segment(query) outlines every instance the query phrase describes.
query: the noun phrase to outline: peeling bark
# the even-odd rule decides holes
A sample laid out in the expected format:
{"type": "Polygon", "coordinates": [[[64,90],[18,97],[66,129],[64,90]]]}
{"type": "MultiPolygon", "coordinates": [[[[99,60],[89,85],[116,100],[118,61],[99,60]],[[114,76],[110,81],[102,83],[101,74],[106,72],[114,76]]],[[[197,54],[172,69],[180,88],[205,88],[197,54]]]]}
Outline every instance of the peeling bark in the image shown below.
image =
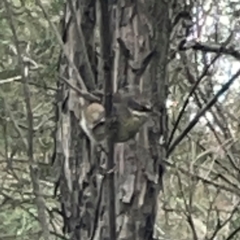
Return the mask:
{"type": "MultiPolygon", "coordinates": [[[[94,218],[94,209],[86,206],[98,197],[91,188],[90,182],[94,180],[89,172],[94,171],[94,165],[89,158],[87,149],[87,142],[84,134],[79,125],[80,115],[80,106],[77,94],[74,90],[65,85],[59,83],[59,93],[57,97],[58,105],[58,124],[56,134],[56,149],[54,167],[56,171],[57,179],[55,192],[60,188],[60,194],[59,198],[61,205],[61,214],[63,218],[63,232],[69,234],[71,239],[85,239],[90,235],[91,229],[90,221],[94,218]]],[[[89,1],[78,1],[77,5],[75,1],[72,1],[72,12],[70,7],[71,1],[66,4],[64,20],[63,21],[63,40],[68,56],[78,69],[80,75],[83,79],[88,90],[93,90],[95,82],[94,69],[95,65],[94,50],[95,5],[95,1],[89,1]],[[73,13],[76,12],[76,18],[77,22],[73,20],[73,13]],[[81,26],[82,29],[76,27],[76,25],[81,26]],[[85,44],[79,44],[80,41],[85,44]]],[[[68,65],[64,55],[60,57],[59,71],[62,76],[69,80],[72,85],[80,87],[77,82],[74,71],[68,65]]]]}

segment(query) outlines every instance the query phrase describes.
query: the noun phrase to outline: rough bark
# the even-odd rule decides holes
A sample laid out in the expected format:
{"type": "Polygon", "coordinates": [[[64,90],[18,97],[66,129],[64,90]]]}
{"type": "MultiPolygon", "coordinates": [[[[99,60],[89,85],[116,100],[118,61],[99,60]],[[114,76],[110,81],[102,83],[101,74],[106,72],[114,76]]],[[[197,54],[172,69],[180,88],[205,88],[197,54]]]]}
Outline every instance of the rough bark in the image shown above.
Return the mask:
{"type": "MultiPolygon", "coordinates": [[[[63,218],[63,232],[68,233],[71,239],[87,239],[91,230],[89,227],[93,217],[91,205],[96,197],[93,190],[90,190],[89,183],[92,179],[89,173],[93,169],[93,165],[90,160],[86,151],[87,145],[87,141],[85,136],[79,125],[79,119],[80,109],[79,100],[77,94],[74,90],[70,89],[59,80],[59,92],[57,98],[57,125],[55,141],[56,144],[54,158],[54,168],[56,171],[56,185],[55,194],[60,188],[60,193],[59,200],[61,204],[61,214],[63,218]]],[[[65,13],[63,21],[62,38],[68,56],[75,65],[79,71],[80,77],[82,77],[88,90],[94,90],[95,78],[94,71],[96,67],[94,47],[95,7],[95,1],[68,1],[65,7],[65,13]]],[[[70,81],[72,85],[82,88],[77,81],[76,74],[73,70],[67,63],[66,57],[62,54],[59,65],[59,73],[64,77],[70,81]]]]}
{"type": "MultiPolygon", "coordinates": [[[[111,19],[110,15],[112,6],[108,3],[110,2],[105,0],[100,0],[101,14],[100,28],[102,53],[104,76],[104,80],[105,84],[104,85],[105,99],[104,104],[106,112],[106,119],[107,123],[111,122],[113,105],[113,89],[112,68],[112,60],[113,58],[112,53],[112,49],[111,45],[112,39],[110,26],[111,24],[111,19]]],[[[107,157],[106,161],[108,174],[107,175],[107,184],[105,188],[108,192],[108,202],[107,207],[108,213],[108,217],[109,239],[116,240],[116,224],[115,217],[116,219],[115,206],[115,182],[114,175],[115,175],[113,170],[114,166],[114,145],[112,137],[107,137],[107,157]]],[[[111,128],[109,123],[106,127],[107,128],[111,128]]]]}
{"type": "MultiPolygon", "coordinates": [[[[113,73],[114,89],[128,85],[133,89],[137,85],[145,96],[152,100],[157,114],[151,119],[150,123],[145,126],[134,140],[130,140],[126,143],[116,145],[115,163],[118,169],[114,172],[115,184],[115,192],[117,239],[126,240],[135,239],[144,240],[153,239],[154,226],[157,212],[157,205],[158,195],[162,188],[163,160],[166,154],[167,122],[167,115],[165,105],[167,94],[166,69],[170,34],[168,14],[169,10],[168,1],[129,1],[119,0],[117,4],[112,6],[112,24],[114,59],[114,68],[113,73]],[[157,12],[150,14],[148,8],[152,11],[154,7],[157,12]],[[161,29],[161,32],[154,30],[153,23],[157,29],[161,29]],[[154,22],[156,15],[158,19],[154,22]]],[[[70,239],[109,239],[108,209],[107,204],[108,189],[106,185],[106,173],[102,167],[107,159],[96,156],[93,160],[89,158],[86,141],[79,125],[79,107],[77,93],[63,85],[58,98],[58,126],[56,136],[56,158],[54,164],[62,169],[58,171],[59,179],[56,190],[59,184],[60,194],[61,212],[64,222],[64,231],[70,234],[70,239]]],[[[92,90],[96,81],[96,64],[94,52],[95,1],[83,0],[74,2],[72,11],[70,6],[71,0],[67,2],[63,31],[63,40],[70,58],[76,64],[80,75],[88,89],[92,90]],[[76,10],[77,22],[72,15],[76,10]],[[78,32],[76,21],[82,28],[78,32]],[[87,55],[82,47],[86,45],[87,55]],[[89,73],[89,65],[93,74],[89,73]]],[[[78,85],[75,75],[62,56],[59,70],[61,75],[69,79],[73,85],[78,85]]]]}

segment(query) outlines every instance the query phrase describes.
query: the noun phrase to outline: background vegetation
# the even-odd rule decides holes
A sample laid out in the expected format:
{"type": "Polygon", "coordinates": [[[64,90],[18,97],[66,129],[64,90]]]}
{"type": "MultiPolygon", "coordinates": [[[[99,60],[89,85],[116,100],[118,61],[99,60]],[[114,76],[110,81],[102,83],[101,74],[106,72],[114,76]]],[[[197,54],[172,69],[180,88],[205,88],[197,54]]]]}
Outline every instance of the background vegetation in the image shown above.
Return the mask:
{"type": "MultiPolygon", "coordinates": [[[[38,223],[39,212],[34,202],[33,185],[33,176],[30,171],[36,170],[37,184],[40,188],[42,199],[48,210],[49,229],[52,235],[52,239],[63,239],[61,231],[62,223],[57,211],[59,204],[53,196],[53,182],[56,176],[51,167],[51,158],[53,146],[54,116],[57,70],[60,47],[54,33],[37,2],[30,0],[9,0],[9,10],[2,1],[0,5],[0,157],[0,239],[41,239],[42,233],[38,223]],[[14,51],[15,43],[11,23],[14,24],[21,47],[29,57],[38,64],[38,68],[31,71],[29,86],[34,126],[33,131],[34,163],[30,161],[25,145],[28,140],[29,123],[25,92],[17,57],[14,51]]],[[[159,239],[171,239],[188,240],[192,239],[221,240],[240,239],[240,220],[239,203],[240,189],[239,185],[240,177],[239,123],[240,115],[240,85],[238,79],[231,87],[208,112],[175,150],[166,162],[167,169],[164,179],[164,192],[159,195],[159,215],[156,227],[156,234],[159,239]]],[[[170,133],[175,124],[189,92],[197,80],[201,78],[201,82],[192,96],[176,131],[175,137],[180,133],[203,105],[237,72],[240,58],[239,45],[240,4],[233,1],[210,1],[198,0],[192,11],[193,21],[193,29],[188,40],[194,40],[194,44],[189,46],[186,51],[177,51],[173,45],[172,49],[174,56],[169,64],[168,77],[170,85],[169,108],[170,133]]],[[[63,15],[63,0],[41,1],[42,5],[50,17],[51,22],[55,24],[60,31],[60,20],[63,15]]]]}

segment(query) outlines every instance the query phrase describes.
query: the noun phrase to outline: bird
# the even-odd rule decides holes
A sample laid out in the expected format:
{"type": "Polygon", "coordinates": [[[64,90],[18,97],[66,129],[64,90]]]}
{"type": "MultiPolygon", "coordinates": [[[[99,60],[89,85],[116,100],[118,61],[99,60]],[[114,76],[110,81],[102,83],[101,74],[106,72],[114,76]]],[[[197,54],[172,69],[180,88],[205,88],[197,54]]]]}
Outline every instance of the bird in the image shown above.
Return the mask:
{"type": "Polygon", "coordinates": [[[123,95],[116,92],[113,96],[113,105],[112,116],[111,121],[108,128],[106,128],[105,108],[104,108],[103,104],[97,102],[93,102],[88,105],[84,106],[82,112],[81,117],[80,124],[83,130],[90,140],[91,141],[96,144],[100,143],[110,136],[114,143],[122,143],[134,138],[137,133],[143,125],[148,119],[149,115],[152,111],[151,106],[146,104],[142,104],[137,101],[132,97],[128,95],[123,95]]]}

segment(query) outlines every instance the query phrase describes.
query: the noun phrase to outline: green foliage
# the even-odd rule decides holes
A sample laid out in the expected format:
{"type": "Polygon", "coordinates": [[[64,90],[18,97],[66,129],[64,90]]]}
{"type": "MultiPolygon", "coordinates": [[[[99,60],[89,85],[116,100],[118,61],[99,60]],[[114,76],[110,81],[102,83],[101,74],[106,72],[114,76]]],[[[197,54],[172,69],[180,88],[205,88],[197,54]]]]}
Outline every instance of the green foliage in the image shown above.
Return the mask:
{"type": "Polygon", "coordinates": [[[146,121],[147,120],[147,116],[143,116],[137,117],[131,116],[130,118],[126,118],[126,119],[123,118],[117,119],[117,121],[111,126],[110,131],[113,137],[114,141],[119,142],[125,142],[135,137],[135,136],[142,126],[146,121]]]}

